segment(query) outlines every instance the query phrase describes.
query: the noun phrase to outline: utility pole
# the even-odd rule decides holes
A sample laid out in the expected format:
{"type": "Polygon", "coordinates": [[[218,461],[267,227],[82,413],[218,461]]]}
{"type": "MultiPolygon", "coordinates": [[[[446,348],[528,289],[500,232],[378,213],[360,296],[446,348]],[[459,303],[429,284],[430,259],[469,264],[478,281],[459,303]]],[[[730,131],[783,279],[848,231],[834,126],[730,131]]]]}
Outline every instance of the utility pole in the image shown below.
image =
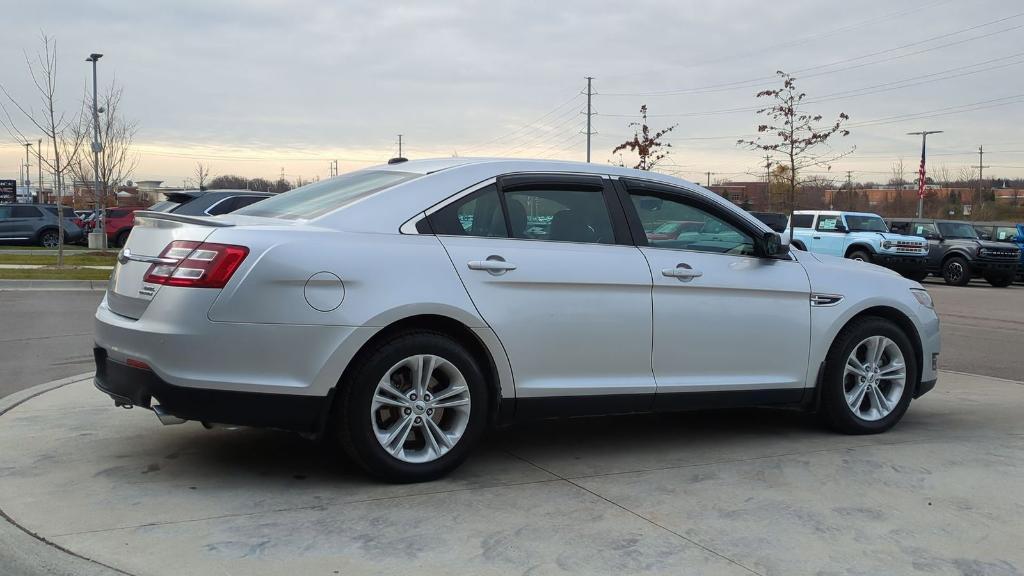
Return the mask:
{"type": "Polygon", "coordinates": [[[706,172],[707,178],[707,187],[710,188],[711,182],[711,176],[715,173],[708,171],[706,172]]]}
{"type": "Polygon", "coordinates": [[[26,150],[25,165],[25,175],[24,184],[30,201],[31,203],[31,176],[29,155],[32,144],[33,143],[27,142],[23,144],[26,150]]]}
{"type": "Polygon", "coordinates": [[[402,134],[398,134],[398,157],[400,158],[404,157],[402,155],[402,139],[403,135],[402,134]]]}
{"type": "MultiPolygon", "coordinates": [[[[37,145],[37,165],[38,169],[37,190],[37,202],[43,202],[42,195],[42,182],[43,184],[41,152],[42,144],[42,139],[40,138],[37,145]]],[[[58,210],[61,219],[63,216],[60,206],[58,210]]]]}
{"type": "MultiPolygon", "coordinates": [[[[853,203],[854,193],[854,189],[852,179],[852,171],[847,170],[847,183],[849,203],[849,208],[854,209],[853,203]]],[[[830,201],[830,210],[833,209],[834,199],[833,197],[830,201]]]]}
{"type": "Polygon", "coordinates": [[[592,109],[592,95],[593,97],[592,83],[593,77],[587,76],[587,90],[586,94],[587,98],[587,110],[586,114],[587,118],[586,125],[586,162],[591,163],[591,149],[592,123],[593,110],[592,109]]]}
{"type": "Polygon", "coordinates": [[[979,164],[977,167],[979,171],[979,190],[978,197],[976,200],[977,205],[984,201],[984,199],[982,196],[984,189],[983,170],[990,167],[983,165],[983,145],[979,145],[979,164]]]}
{"type": "Polygon", "coordinates": [[[765,158],[766,162],[765,167],[766,172],[765,173],[766,196],[768,204],[768,210],[770,211],[772,207],[772,202],[770,186],[770,174],[771,162],[770,155],[766,154],[765,158]]]}
{"type": "Polygon", "coordinates": [[[89,248],[106,249],[106,241],[104,212],[102,208],[102,192],[100,184],[100,173],[99,154],[102,150],[102,144],[100,140],[98,99],[97,90],[97,63],[103,54],[93,53],[85,60],[92,63],[93,81],[93,101],[94,139],[91,145],[94,157],[94,198],[96,202],[97,217],[96,218],[97,226],[90,235],[89,248]]]}
{"type": "Polygon", "coordinates": [[[922,145],[921,160],[919,170],[918,201],[917,218],[922,218],[923,210],[923,203],[925,186],[926,170],[926,140],[928,135],[940,133],[944,131],[921,131],[908,133],[907,135],[922,135],[922,145]]]}

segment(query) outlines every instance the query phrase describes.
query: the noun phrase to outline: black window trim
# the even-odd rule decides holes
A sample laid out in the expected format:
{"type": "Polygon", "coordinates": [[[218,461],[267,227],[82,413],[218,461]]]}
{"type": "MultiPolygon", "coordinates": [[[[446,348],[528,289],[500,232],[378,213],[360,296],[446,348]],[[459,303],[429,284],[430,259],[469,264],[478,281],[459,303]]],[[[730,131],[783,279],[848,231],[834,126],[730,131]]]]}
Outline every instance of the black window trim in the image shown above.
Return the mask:
{"type": "MultiPolygon", "coordinates": [[[[761,255],[728,254],[682,248],[673,248],[654,246],[649,243],[638,214],[630,198],[630,191],[639,191],[692,205],[733,226],[749,236],[755,244],[755,250],[765,231],[743,218],[724,209],[698,192],[683,187],[661,182],[625,177],[615,179],[620,204],[625,213],[634,244],[638,247],[723,256],[764,259],[761,255]]],[[[781,261],[797,261],[790,255],[786,257],[773,259],[781,261]]]]}
{"type": "MultiPolygon", "coordinates": [[[[433,214],[489,185],[496,184],[507,231],[511,229],[508,219],[508,211],[504,192],[532,189],[542,186],[547,189],[590,190],[601,193],[612,225],[614,243],[605,244],[589,242],[577,244],[588,244],[600,246],[634,246],[624,212],[612,179],[607,174],[567,172],[513,172],[488,178],[470,186],[437,203],[407,220],[399,229],[401,234],[429,234],[443,236],[447,235],[437,234],[430,228],[429,217],[433,214]]],[[[554,241],[528,238],[490,237],[489,240],[507,240],[545,242],[554,241]]]]}

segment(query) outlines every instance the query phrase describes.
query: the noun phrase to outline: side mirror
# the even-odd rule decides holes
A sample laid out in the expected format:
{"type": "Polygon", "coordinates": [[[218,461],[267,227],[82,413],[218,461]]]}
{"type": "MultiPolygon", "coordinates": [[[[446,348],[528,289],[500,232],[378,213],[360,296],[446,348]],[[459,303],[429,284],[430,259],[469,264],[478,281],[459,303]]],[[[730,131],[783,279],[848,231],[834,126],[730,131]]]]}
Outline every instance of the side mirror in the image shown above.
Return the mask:
{"type": "Polygon", "coordinates": [[[760,241],[760,250],[763,256],[769,258],[785,258],[790,253],[790,246],[783,243],[781,236],[775,232],[765,232],[760,241]]]}
{"type": "Polygon", "coordinates": [[[841,221],[837,221],[835,231],[837,232],[844,233],[848,233],[849,231],[845,224],[841,221]]]}

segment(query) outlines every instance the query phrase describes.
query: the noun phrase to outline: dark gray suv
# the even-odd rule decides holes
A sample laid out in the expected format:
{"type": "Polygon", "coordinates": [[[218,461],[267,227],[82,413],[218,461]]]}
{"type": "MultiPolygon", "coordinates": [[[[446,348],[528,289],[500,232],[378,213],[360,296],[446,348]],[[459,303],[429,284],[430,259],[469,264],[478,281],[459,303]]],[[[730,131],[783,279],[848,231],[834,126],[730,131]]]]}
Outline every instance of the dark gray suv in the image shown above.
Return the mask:
{"type": "Polygon", "coordinates": [[[909,235],[921,236],[929,241],[928,271],[942,277],[947,284],[961,286],[968,284],[973,276],[981,276],[993,286],[1004,287],[1013,283],[1022,251],[1012,243],[981,240],[970,222],[945,220],[893,218],[889,222],[891,231],[909,235]]]}
{"type": "MultiPolygon", "coordinates": [[[[29,243],[52,248],[56,248],[59,242],[58,227],[58,209],[57,205],[39,204],[0,204],[0,242],[10,242],[29,243]]],[[[73,222],[76,216],[71,207],[64,207],[64,243],[73,243],[83,239],[84,231],[73,222]]]]}

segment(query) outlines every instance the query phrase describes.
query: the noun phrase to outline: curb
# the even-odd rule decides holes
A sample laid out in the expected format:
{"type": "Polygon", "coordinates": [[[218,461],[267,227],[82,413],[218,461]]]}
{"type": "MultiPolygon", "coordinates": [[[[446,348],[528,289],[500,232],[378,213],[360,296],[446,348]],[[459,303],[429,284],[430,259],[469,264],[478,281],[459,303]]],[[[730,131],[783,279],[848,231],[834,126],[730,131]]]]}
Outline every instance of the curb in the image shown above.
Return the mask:
{"type": "Polygon", "coordinates": [[[107,289],[108,280],[0,280],[0,291],[57,291],[61,290],[94,291],[102,291],[107,289]]]}
{"type": "MultiPolygon", "coordinates": [[[[45,539],[20,525],[0,509],[0,563],[4,568],[4,576],[133,576],[128,573],[77,554],[45,539]]],[[[93,372],[89,372],[38,385],[15,393],[0,399],[0,416],[33,398],[73,383],[89,379],[93,372]]]]}

